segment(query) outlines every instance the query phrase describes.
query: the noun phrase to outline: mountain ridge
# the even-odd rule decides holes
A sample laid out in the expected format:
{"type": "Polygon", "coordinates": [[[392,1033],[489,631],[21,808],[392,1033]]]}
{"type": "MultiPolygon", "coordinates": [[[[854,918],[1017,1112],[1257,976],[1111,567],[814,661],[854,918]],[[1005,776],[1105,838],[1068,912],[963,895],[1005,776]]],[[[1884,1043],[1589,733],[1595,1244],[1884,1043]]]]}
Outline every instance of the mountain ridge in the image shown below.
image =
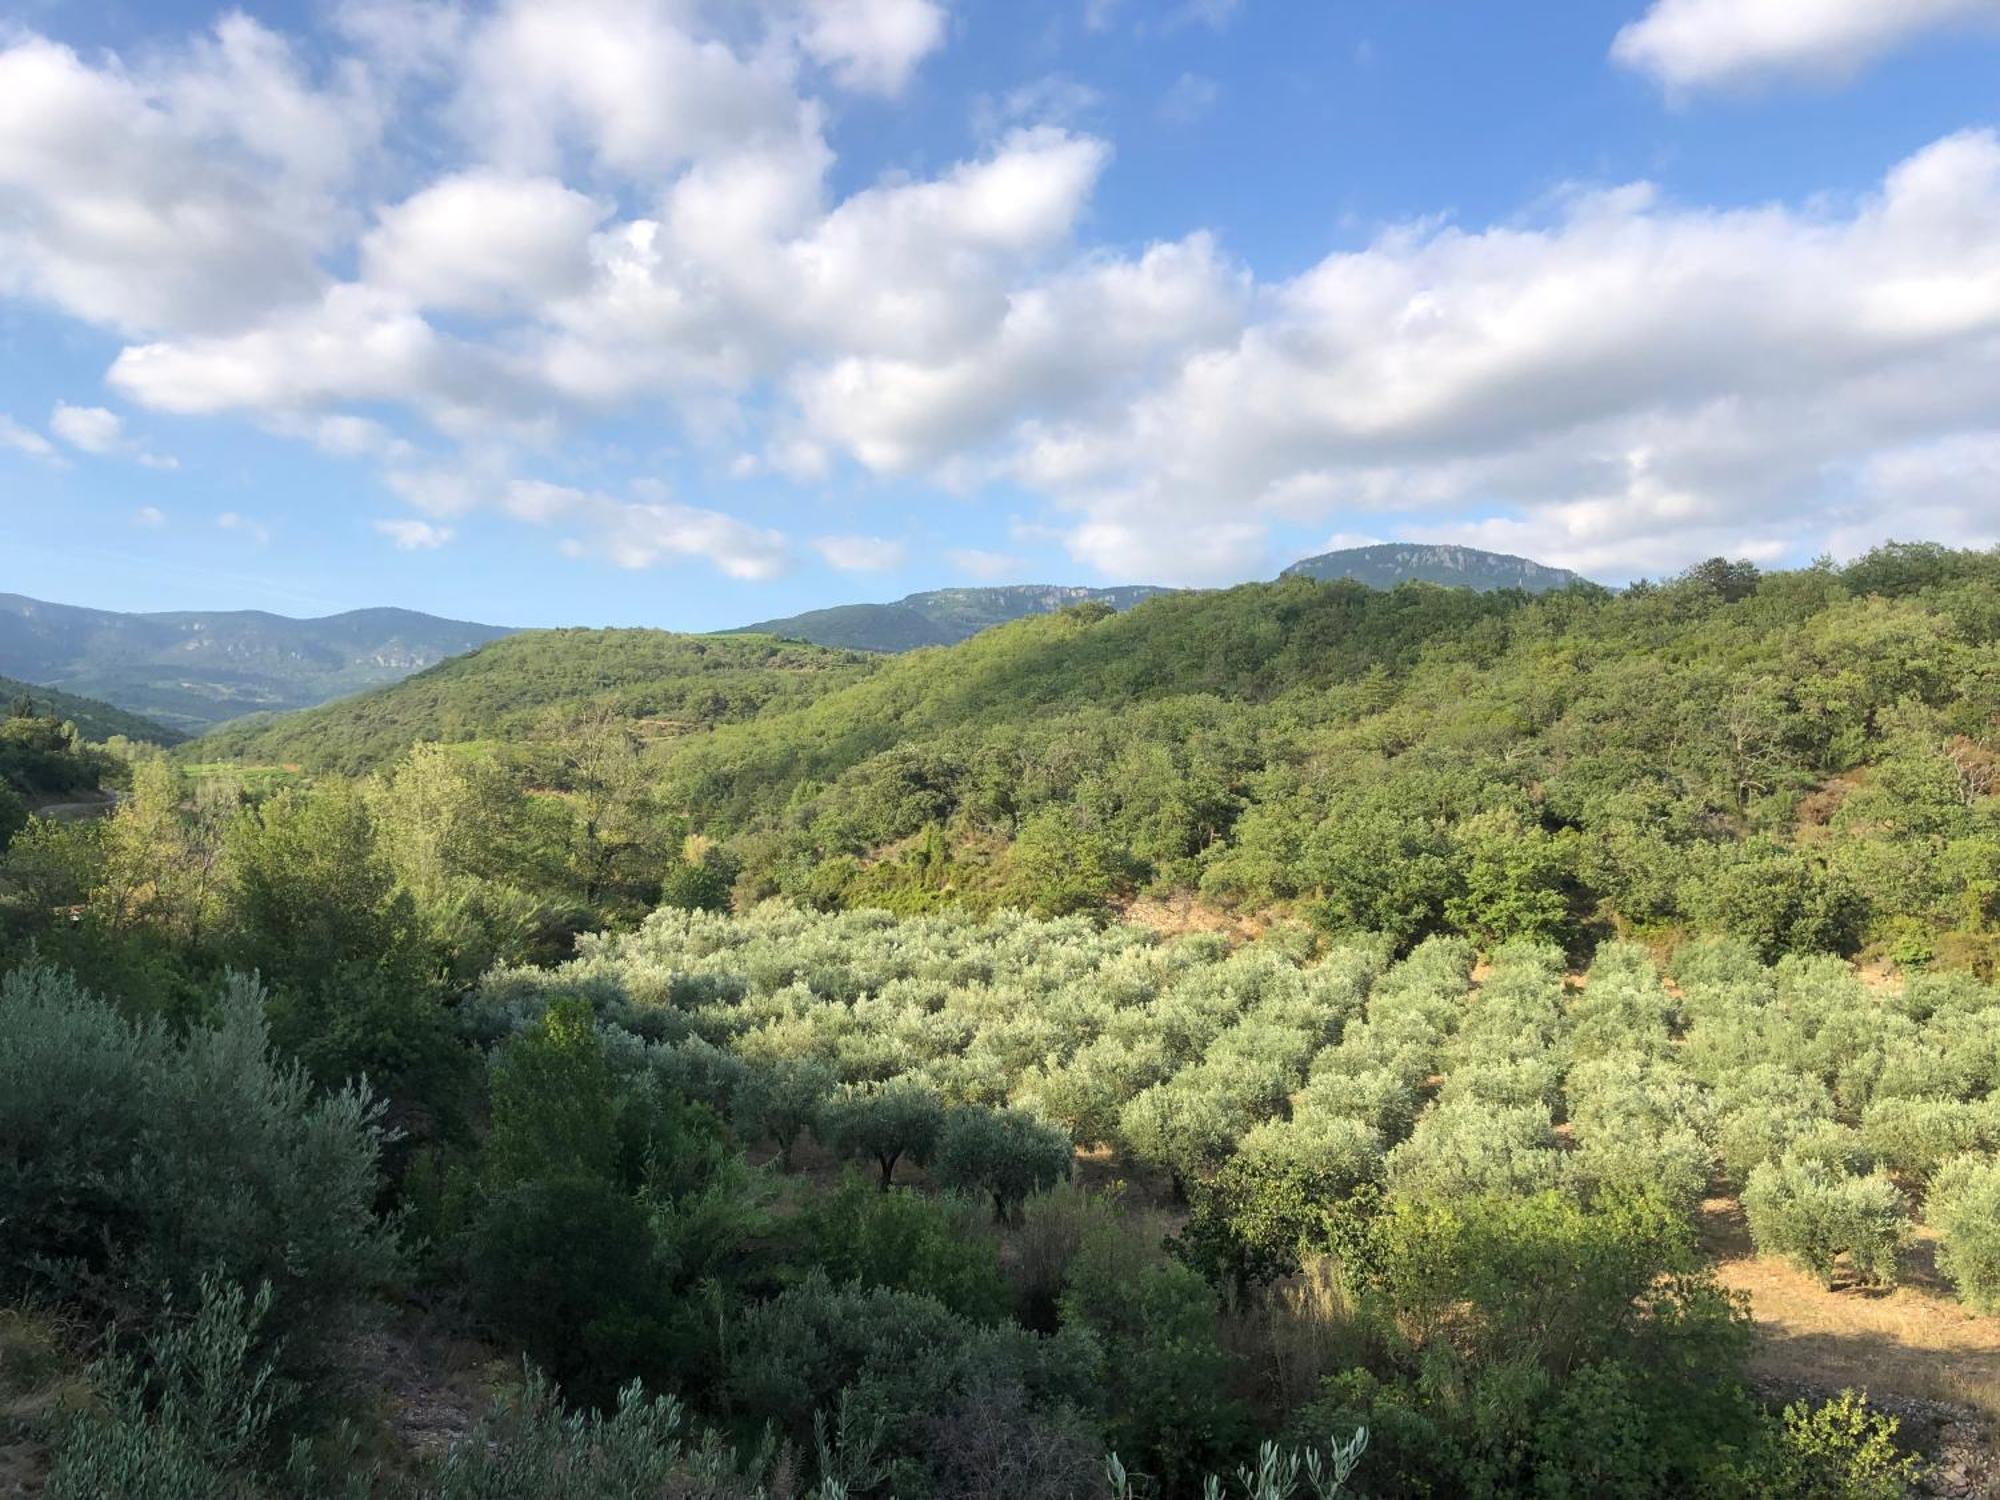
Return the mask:
{"type": "Polygon", "coordinates": [[[1323,581],[1349,579],[1382,589],[1402,582],[1417,581],[1448,587],[1468,587],[1481,592],[1513,587],[1536,594],[1590,581],[1570,570],[1552,567],[1532,559],[1453,544],[1391,542],[1335,550],[1296,561],[1284,569],[1280,577],[1305,577],[1323,581]]]}
{"type": "Polygon", "coordinates": [[[1119,610],[1172,590],[1150,585],[1095,587],[1078,585],[1020,584],[948,588],[916,592],[895,601],[832,606],[716,632],[725,635],[765,634],[802,639],[833,648],[893,652],[957,643],[984,629],[1036,614],[1052,613],[1078,603],[1101,602],[1119,610]]]}
{"type": "Polygon", "coordinates": [[[513,632],[508,628],[447,619],[393,606],[361,609],[301,619],[258,610],[124,612],[53,603],[18,594],[0,593],[0,672],[26,682],[101,701],[181,733],[194,733],[245,714],[300,709],[388,683],[513,632]]]}

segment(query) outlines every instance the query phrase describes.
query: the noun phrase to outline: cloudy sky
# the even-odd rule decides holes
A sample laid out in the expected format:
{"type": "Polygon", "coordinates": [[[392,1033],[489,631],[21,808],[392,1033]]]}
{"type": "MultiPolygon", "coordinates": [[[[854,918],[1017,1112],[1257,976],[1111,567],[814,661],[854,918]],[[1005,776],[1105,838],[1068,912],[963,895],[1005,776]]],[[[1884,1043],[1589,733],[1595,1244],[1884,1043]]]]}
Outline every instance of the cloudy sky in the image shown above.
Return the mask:
{"type": "Polygon", "coordinates": [[[2000,519],[2000,0],[501,0],[271,0],[221,12],[186,0],[0,0],[0,589],[115,608],[259,607],[304,614],[388,602],[507,624],[616,623],[702,628],[926,587],[989,581],[1234,583],[1330,545],[1373,539],[1461,540],[1624,581],[1722,552],[1776,564],[1912,537],[1992,545],[2000,519]]]}

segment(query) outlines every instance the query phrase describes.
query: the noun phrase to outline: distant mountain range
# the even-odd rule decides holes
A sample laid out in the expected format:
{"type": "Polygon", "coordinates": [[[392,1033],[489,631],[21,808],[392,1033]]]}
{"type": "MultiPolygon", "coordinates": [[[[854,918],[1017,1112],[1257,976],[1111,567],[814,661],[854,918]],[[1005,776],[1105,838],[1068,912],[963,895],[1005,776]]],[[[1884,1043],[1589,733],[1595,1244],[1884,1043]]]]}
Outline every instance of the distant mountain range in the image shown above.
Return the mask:
{"type": "MultiPolygon", "coordinates": [[[[111,732],[140,736],[140,727],[102,728],[119,709],[186,736],[244,716],[302,709],[392,683],[512,633],[507,629],[384,607],[304,620],[253,611],[130,614],[47,603],[20,595],[0,594],[0,675],[100,703],[64,714],[111,732]]],[[[1122,611],[1170,590],[1151,586],[1091,587],[1036,584],[942,589],[912,594],[896,602],[844,605],[763,621],[718,634],[779,636],[837,649],[890,653],[957,644],[993,626],[1091,601],[1122,611]]],[[[1579,575],[1524,559],[1457,546],[1392,543],[1332,552],[1291,564],[1283,576],[1353,580],[1381,589],[1411,580],[1484,591],[1511,587],[1539,593],[1580,581],[1579,575]]]]}
{"type": "Polygon", "coordinates": [[[46,603],[18,595],[0,594],[0,674],[110,703],[188,734],[252,712],[294,710],[391,682],[511,632],[500,628],[448,620],[400,609],[368,609],[304,621],[256,611],[131,614],[46,603]]]}
{"type": "Polygon", "coordinates": [[[894,603],[838,606],[744,626],[724,634],[766,634],[809,641],[824,646],[880,652],[898,652],[929,646],[956,644],[992,626],[1033,615],[1052,613],[1081,602],[1101,602],[1119,611],[1169,590],[1146,585],[1099,588],[1052,585],[1016,585],[1008,586],[946,589],[912,594],[894,603]]]}
{"type": "Polygon", "coordinates": [[[1322,580],[1351,579],[1382,590],[1410,580],[1486,592],[1513,587],[1536,594],[1587,581],[1579,574],[1524,558],[1460,546],[1439,544],[1387,543],[1333,551],[1298,561],[1286,568],[1281,576],[1299,576],[1322,580]]]}

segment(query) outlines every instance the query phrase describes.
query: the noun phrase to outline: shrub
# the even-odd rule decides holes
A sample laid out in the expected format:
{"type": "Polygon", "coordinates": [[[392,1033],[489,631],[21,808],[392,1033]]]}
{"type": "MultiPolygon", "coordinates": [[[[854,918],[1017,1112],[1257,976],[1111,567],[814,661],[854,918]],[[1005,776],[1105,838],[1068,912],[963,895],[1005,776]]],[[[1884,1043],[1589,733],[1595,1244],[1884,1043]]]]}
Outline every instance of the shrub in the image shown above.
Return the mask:
{"type": "Polygon", "coordinates": [[[1105,1349],[1103,1373],[1111,1446],[1158,1482],[1164,1494],[1177,1494],[1238,1444],[1245,1432],[1246,1414],[1227,1392],[1229,1362],[1217,1339],[1217,1302],[1213,1290],[1190,1267],[1161,1258],[1156,1250],[1120,1226],[1088,1233],[1070,1269],[1060,1308],[1064,1328],[1089,1330],[1105,1349]]]}
{"type": "Polygon", "coordinates": [[[647,1396],[636,1381],[622,1389],[608,1413],[565,1409],[549,1379],[531,1367],[521,1394],[495,1404],[466,1438],[453,1444],[419,1492],[421,1500],[542,1500],[555,1495],[567,1500],[624,1500],[643,1495],[700,1495],[712,1500],[758,1500],[766,1491],[738,1472],[737,1455],[710,1435],[693,1443],[680,1404],[668,1396],[647,1396]]]}
{"type": "Polygon", "coordinates": [[[644,1207],[617,1187],[594,1177],[569,1177],[526,1181],[490,1198],[475,1227],[468,1259],[468,1283],[474,1304],[491,1328],[584,1399],[605,1401],[634,1374],[658,1375],[665,1370],[673,1332],[665,1284],[656,1264],[653,1239],[644,1207]]]}
{"type": "Polygon", "coordinates": [[[1787,1406],[1749,1468],[1753,1492],[1796,1500],[1900,1500],[1912,1493],[1923,1466],[1919,1456],[1899,1449],[1895,1441],[1899,1425],[1895,1418],[1869,1411],[1867,1396],[1848,1391],[1816,1408],[1799,1401],[1787,1406]]]}
{"type": "Polygon", "coordinates": [[[609,1181],[615,1168],[618,1145],[611,1071],[589,1001],[572,996],[549,1005],[538,1028],[515,1036],[502,1047],[491,1073],[491,1128],[484,1148],[488,1182],[497,1192],[525,1182],[558,1177],[585,1177],[609,1181]]]}
{"type": "Polygon", "coordinates": [[[1194,1194],[1194,1215],[1173,1246],[1176,1255],[1214,1281],[1228,1280],[1240,1291],[1253,1282],[1289,1274],[1298,1268],[1301,1246],[1324,1241],[1327,1215],[1361,1186],[1378,1181],[1382,1170],[1381,1137],[1369,1126],[1351,1119],[1302,1115],[1285,1122],[1266,1122],[1245,1136],[1238,1154],[1194,1194]]]}
{"type": "Polygon", "coordinates": [[[933,1171],[941,1185],[985,1192],[992,1200],[996,1223],[1009,1219],[1032,1193],[1045,1191],[1071,1176],[1074,1148],[1067,1134],[1021,1111],[966,1108],[952,1112],[942,1130],[933,1171]]]}
{"type": "Polygon", "coordinates": [[[991,1230],[978,1221],[981,1211],[976,1201],[923,1195],[909,1190],[875,1191],[861,1177],[848,1173],[836,1191],[817,1200],[805,1216],[813,1261],[836,1283],[854,1281],[866,1287],[883,1287],[930,1296],[961,1315],[991,1322],[1008,1312],[1008,1290],[1001,1274],[998,1242],[991,1230]]]}
{"type": "Polygon", "coordinates": [[[1918,1187],[1929,1181],[1938,1168],[1955,1156],[2000,1145],[2000,1115],[1991,1104],[1951,1100],[1886,1098],[1871,1104],[1862,1118],[1861,1143],[1881,1167],[1918,1187]]]}
{"type": "Polygon", "coordinates": [[[231,1283],[205,1277],[189,1319],[165,1323],[132,1354],[110,1349],[89,1372],[103,1405],[72,1417],[55,1444],[45,1492],[49,1500],[250,1500],[263,1491],[259,1471],[272,1471],[271,1493],[364,1499],[371,1491],[373,1472],[350,1467],[340,1478],[319,1468],[306,1441],[281,1442],[282,1428],[296,1416],[300,1393],[277,1374],[263,1326],[272,1304],[268,1285],[253,1299],[231,1283]]]}
{"type": "Polygon", "coordinates": [[[1500,1107],[1468,1099],[1438,1105],[1420,1120],[1411,1138],[1387,1153],[1388,1184],[1398,1195],[1420,1199],[1442,1199],[1492,1193],[1527,1195],[1555,1185],[1561,1167],[1549,1111],[1543,1106],[1500,1107]]]}
{"type": "Polygon", "coordinates": [[[1911,1231],[1900,1194],[1886,1176],[1849,1174],[1815,1161],[1788,1155],[1775,1163],[1765,1163],[1753,1171],[1742,1195],[1754,1245],[1761,1254],[1782,1256],[1832,1286],[1838,1260],[1845,1255],[1855,1275],[1879,1285],[1894,1285],[1898,1277],[1897,1253],[1911,1231]]]}
{"type": "Polygon", "coordinates": [[[879,1288],[835,1287],[817,1272],[799,1285],[744,1311],[736,1326],[723,1394],[734,1415],[750,1422],[771,1422],[801,1447],[813,1439],[813,1413],[844,1409],[852,1422],[882,1428],[878,1456],[890,1469],[889,1494],[920,1490],[932,1422],[945,1417],[982,1391],[1018,1386],[1030,1408],[1039,1412],[1091,1406],[1100,1374],[1100,1351],[1090,1339],[1067,1332],[1048,1339],[1014,1327],[984,1327],[957,1316],[933,1298],[879,1288]]]}
{"type": "Polygon", "coordinates": [[[1982,1312],[2000,1311],[2000,1160],[1967,1155],[1943,1166],[1932,1182],[1924,1216],[1940,1237],[1938,1263],[1940,1271],[1952,1282],[1964,1303],[1982,1312]]]}
{"type": "Polygon", "coordinates": [[[278,1060],[267,1043],[260,992],[247,981],[231,981],[220,998],[218,1022],[176,1038],[156,1022],[129,1023],[62,974],[31,967],[0,978],[0,1224],[0,1289],[16,1294],[40,1290],[74,1298],[93,1316],[118,1316],[142,1333],[174,1306],[194,1305],[205,1274],[272,1289],[267,1329],[301,1358],[364,1295],[397,1274],[399,1259],[390,1229],[375,1214],[380,1111],[361,1087],[317,1095],[301,1068],[278,1060]]]}

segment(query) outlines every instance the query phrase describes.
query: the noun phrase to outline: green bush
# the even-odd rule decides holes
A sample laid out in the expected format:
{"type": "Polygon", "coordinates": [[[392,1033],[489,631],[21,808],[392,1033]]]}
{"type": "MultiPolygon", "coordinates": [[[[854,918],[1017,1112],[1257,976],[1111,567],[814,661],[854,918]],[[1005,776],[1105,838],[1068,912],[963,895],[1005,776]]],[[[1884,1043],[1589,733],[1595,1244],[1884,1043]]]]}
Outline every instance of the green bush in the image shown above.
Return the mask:
{"type": "Polygon", "coordinates": [[[1911,1232],[1901,1195],[1887,1177],[1878,1173],[1862,1176],[1789,1154],[1777,1162],[1760,1165],[1752,1173],[1741,1198],[1758,1253],[1782,1256],[1832,1286],[1838,1261],[1844,1256],[1855,1275],[1876,1285],[1893,1286],[1898,1279],[1898,1253],[1911,1232]]]}
{"type": "Polygon", "coordinates": [[[523,1390],[517,1396],[496,1402],[470,1434],[452,1445],[418,1489],[418,1500],[628,1500],[638,1496],[698,1495],[710,1500],[760,1500],[766,1493],[753,1477],[740,1474],[738,1456],[710,1434],[693,1440],[682,1406],[670,1396],[648,1396],[636,1381],[620,1390],[611,1410],[566,1409],[547,1377],[530,1367],[523,1390]]]}
{"type": "Polygon", "coordinates": [[[1247,1433],[1247,1414],[1227,1389],[1231,1364],[1217,1338],[1217,1295],[1192,1268],[1161,1257],[1157,1250],[1118,1225],[1087,1234],[1069,1268],[1059,1312],[1065,1329],[1088,1331],[1103,1347],[1110,1445],[1169,1494],[1181,1493],[1240,1444],[1247,1433]]]}
{"type": "Polygon", "coordinates": [[[1925,1219],[1939,1234],[1938,1266],[1967,1305],[1984,1312],[2000,1311],[2000,1159],[1968,1155],[1947,1163],[1933,1178],[1925,1209],[1925,1219]]]}
{"type": "Polygon", "coordinates": [[[1542,1105],[1496,1106],[1472,1098],[1438,1105],[1420,1119],[1410,1139],[1389,1151],[1386,1163],[1388,1184],[1396,1194],[1415,1199],[1443,1199],[1495,1193],[1530,1195],[1556,1184],[1561,1164],[1549,1110],[1542,1105]]]}
{"type": "Polygon", "coordinates": [[[853,1425],[881,1428],[877,1456],[889,1469],[888,1493],[924,1493],[926,1466],[935,1459],[932,1425],[987,1392],[1017,1389],[1035,1412],[1095,1409],[1103,1353],[1090,1337],[1067,1331],[1047,1338],[1012,1326],[987,1327],[962,1318],[931,1297],[879,1288],[835,1287],[816,1272],[803,1283],[743,1312],[733,1332],[728,1369],[721,1393],[731,1414],[749,1423],[772,1423],[802,1449],[813,1442],[814,1415],[844,1410],[853,1425]]]}
{"type": "Polygon", "coordinates": [[[850,1282],[931,1296],[958,1314],[982,1321],[1001,1320],[1009,1310],[1008,1288],[1002,1277],[998,1242],[976,1201],[923,1195],[909,1190],[878,1191],[850,1171],[835,1191],[814,1201],[804,1217],[811,1261],[837,1284],[850,1282]]]}
{"type": "Polygon", "coordinates": [[[361,1087],[317,1094],[301,1069],[276,1058],[266,1039],[261,993],[249,981],[233,980],[219,998],[217,1023],[177,1037],[155,1022],[130,1023],[65,975],[29,967],[0,978],[0,1190],[0,1290],[16,1295],[39,1291],[75,1300],[90,1316],[116,1317],[141,1334],[175,1306],[194,1305],[204,1276],[272,1288],[267,1331],[300,1358],[343,1325],[343,1314],[400,1270],[394,1236],[375,1212],[380,1111],[361,1087]]]}
{"type": "Polygon", "coordinates": [[[1848,1391],[1816,1408],[1798,1401],[1787,1406],[1747,1468],[1752,1493],[1792,1500],[1902,1500],[1911,1493],[1923,1467],[1920,1457],[1897,1447],[1898,1420],[1869,1410],[1867,1396],[1848,1391]]]}
{"type": "Polygon", "coordinates": [[[268,1285],[253,1299],[231,1283],[205,1277],[192,1312],[185,1320],[166,1320],[133,1354],[111,1349],[89,1371],[102,1405],[73,1415],[54,1444],[45,1493],[49,1500],[252,1500],[258,1496],[309,1495],[363,1500],[373,1492],[374,1472],[350,1464],[337,1473],[323,1469],[303,1436],[284,1441],[285,1429],[300,1417],[301,1392],[278,1374],[264,1325],[272,1304],[268,1285]]]}
{"type": "Polygon", "coordinates": [[[1871,1104],[1863,1115],[1860,1140],[1879,1166],[1920,1189],[1948,1159],[2000,1145],[2000,1112],[1991,1104],[1945,1099],[1886,1098],[1871,1104]]]}

